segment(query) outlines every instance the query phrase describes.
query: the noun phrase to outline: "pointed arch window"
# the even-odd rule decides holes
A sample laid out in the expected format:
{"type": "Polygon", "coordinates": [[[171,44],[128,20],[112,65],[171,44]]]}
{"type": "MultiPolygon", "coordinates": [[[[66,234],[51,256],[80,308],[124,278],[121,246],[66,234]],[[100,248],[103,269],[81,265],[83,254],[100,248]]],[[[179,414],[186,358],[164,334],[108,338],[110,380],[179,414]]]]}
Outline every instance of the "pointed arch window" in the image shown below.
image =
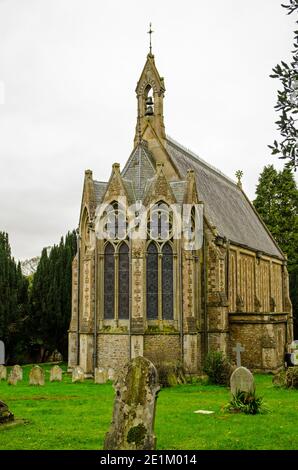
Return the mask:
{"type": "Polygon", "coordinates": [[[147,315],[148,319],[158,319],[158,257],[158,252],[156,244],[153,242],[151,242],[148,247],[147,256],[147,270],[146,274],[147,284],[147,315]]]}
{"type": "Polygon", "coordinates": [[[147,282],[147,294],[146,298],[147,308],[147,316],[148,320],[164,319],[165,320],[173,320],[174,316],[174,274],[173,252],[171,244],[168,242],[161,246],[153,242],[148,245],[147,254],[146,276],[147,282]]]}
{"type": "Polygon", "coordinates": [[[115,288],[115,265],[114,246],[110,243],[108,243],[105,248],[104,257],[104,315],[105,319],[113,319],[115,310],[114,294],[115,288]]]}
{"type": "Polygon", "coordinates": [[[126,243],[122,243],[119,250],[118,277],[118,310],[119,314],[118,315],[120,319],[129,319],[129,251],[128,247],[126,243]]]}
{"type": "Polygon", "coordinates": [[[129,319],[129,287],[130,281],[129,258],[129,247],[124,241],[120,244],[107,243],[104,253],[104,318],[108,320],[129,319]]]}

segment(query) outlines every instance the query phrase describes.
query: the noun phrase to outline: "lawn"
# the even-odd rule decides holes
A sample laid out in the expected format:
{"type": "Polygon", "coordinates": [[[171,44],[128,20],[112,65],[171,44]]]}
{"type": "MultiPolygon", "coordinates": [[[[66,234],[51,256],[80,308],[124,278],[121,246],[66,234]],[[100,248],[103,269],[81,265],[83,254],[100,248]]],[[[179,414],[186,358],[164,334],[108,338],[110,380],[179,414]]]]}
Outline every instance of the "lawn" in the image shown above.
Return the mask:
{"type": "MultiPolygon", "coordinates": [[[[298,435],[297,431],[298,413],[298,390],[277,389],[272,384],[272,375],[256,375],[257,393],[264,397],[269,413],[253,416],[226,413],[222,407],[229,401],[229,390],[222,387],[196,384],[179,386],[161,390],[158,397],[155,428],[158,449],[189,449],[193,450],[212,449],[298,449],[298,435]],[[197,409],[214,410],[214,415],[202,415],[193,413],[197,409]]],[[[24,381],[14,386],[10,386],[5,382],[0,382],[0,399],[7,403],[17,420],[17,424],[1,426],[0,431],[0,449],[101,449],[105,433],[108,430],[112,414],[114,392],[111,384],[96,385],[90,380],[73,385],[69,376],[65,372],[62,383],[49,383],[49,365],[44,365],[47,381],[44,387],[28,386],[29,365],[24,368],[24,381]]]]}

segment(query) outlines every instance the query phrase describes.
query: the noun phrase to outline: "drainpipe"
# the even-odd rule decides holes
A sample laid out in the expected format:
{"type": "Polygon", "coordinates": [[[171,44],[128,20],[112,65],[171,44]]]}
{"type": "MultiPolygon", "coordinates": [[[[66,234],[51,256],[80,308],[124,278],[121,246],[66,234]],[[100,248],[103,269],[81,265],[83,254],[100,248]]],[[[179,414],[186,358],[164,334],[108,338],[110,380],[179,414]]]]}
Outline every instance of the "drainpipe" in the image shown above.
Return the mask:
{"type": "Polygon", "coordinates": [[[203,246],[203,269],[204,275],[203,273],[204,285],[204,351],[205,357],[208,352],[208,338],[207,317],[207,297],[208,293],[207,276],[207,247],[206,238],[204,235],[203,246]]]}
{"type": "Polygon", "coordinates": [[[81,282],[80,277],[80,265],[81,261],[80,256],[80,238],[79,227],[76,232],[77,232],[77,247],[78,267],[78,287],[77,294],[77,365],[81,364],[80,363],[80,286],[81,282]]]}
{"type": "Polygon", "coordinates": [[[178,246],[179,254],[179,272],[180,292],[180,337],[181,357],[181,363],[183,367],[184,361],[184,346],[183,327],[183,323],[184,319],[183,314],[183,284],[182,263],[182,249],[181,236],[180,239],[178,246]]]}
{"type": "Polygon", "coordinates": [[[97,241],[96,236],[95,234],[94,262],[94,271],[95,269],[94,278],[94,303],[95,301],[94,310],[94,336],[93,357],[93,369],[95,375],[95,370],[97,366],[97,300],[98,278],[98,262],[97,245],[97,241]]]}

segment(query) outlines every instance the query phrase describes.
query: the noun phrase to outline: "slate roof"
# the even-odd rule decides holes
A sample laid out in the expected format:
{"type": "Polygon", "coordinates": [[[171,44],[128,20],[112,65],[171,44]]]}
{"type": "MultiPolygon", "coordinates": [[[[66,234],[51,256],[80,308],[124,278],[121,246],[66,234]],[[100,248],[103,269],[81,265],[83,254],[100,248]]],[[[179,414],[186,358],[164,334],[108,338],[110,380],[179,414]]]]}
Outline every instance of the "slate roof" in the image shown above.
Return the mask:
{"type": "Polygon", "coordinates": [[[98,204],[100,203],[105,193],[107,186],[108,183],[106,182],[101,182],[94,180],[93,180],[95,195],[97,205],[98,204]]]}
{"type": "Polygon", "coordinates": [[[136,201],[137,200],[142,200],[143,198],[147,181],[155,176],[155,167],[153,158],[146,146],[144,142],[133,151],[126,164],[121,174],[124,179],[128,181],[132,182],[133,188],[129,188],[128,193],[132,195],[132,190],[136,201]]]}
{"type": "Polygon", "coordinates": [[[178,169],[183,179],[185,177],[188,169],[193,169],[195,173],[199,198],[203,201],[205,213],[208,221],[217,228],[220,235],[236,243],[283,259],[284,256],[263,224],[248,199],[240,188],[230,179],[188,150],[187,150],[169,137],[167,139],[167,150],[174,163],[178,169]]]}

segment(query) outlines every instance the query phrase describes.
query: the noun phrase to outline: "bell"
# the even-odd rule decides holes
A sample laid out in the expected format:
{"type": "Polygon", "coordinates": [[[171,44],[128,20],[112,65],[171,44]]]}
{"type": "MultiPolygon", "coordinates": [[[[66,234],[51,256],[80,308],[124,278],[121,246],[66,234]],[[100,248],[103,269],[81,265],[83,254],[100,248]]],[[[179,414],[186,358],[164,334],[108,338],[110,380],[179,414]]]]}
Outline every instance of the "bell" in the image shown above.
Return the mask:
{"type": "Polygon", "coordinates": [[[147,96],[146,102],[146,106],[152,106],[153,104],[153,100],[151,96],[149,96],[148,98],[147,96]]]}
{"type": "Polygon", "coordinates": [[[145,113],[145,116],[150,116],[154,114],[153,111],[153,107],[151,106],[147,106],[145,113]]]}

